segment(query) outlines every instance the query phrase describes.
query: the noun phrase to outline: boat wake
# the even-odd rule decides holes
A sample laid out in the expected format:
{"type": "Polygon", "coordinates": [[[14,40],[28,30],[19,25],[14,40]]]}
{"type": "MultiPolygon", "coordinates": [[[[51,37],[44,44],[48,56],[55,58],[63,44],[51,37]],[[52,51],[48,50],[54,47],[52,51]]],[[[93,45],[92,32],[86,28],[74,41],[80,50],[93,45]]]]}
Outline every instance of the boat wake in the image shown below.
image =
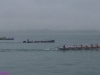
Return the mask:
{"type": "Polygon", "coordinates": [[[48,50],[58,50],[58,48],[53,48],[51,49],[45,49],[48,50]]]}
{"type": "Polygon", "coordinates": [[[24,43],[22,42],[0,42],[1,43],[24,43]]]}
{"type": "Polygon", "coordinates": [[[41,51],[55,51],[57,49],[0,49],[0,52],[28,52],[41,51]]]}

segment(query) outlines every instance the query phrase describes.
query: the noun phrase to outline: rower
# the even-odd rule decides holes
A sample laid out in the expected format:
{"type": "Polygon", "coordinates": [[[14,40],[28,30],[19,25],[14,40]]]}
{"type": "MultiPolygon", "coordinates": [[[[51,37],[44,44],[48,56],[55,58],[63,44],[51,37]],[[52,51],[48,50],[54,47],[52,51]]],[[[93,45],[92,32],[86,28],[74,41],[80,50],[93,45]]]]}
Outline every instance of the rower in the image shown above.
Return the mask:
{"type": "Polygon", "coordinates": [[[98,44],[94,44],[96,45],[96,48],[98,48],[98,44]]]}
{"type": "Polygon", "coordinates": [[[93,44],[91,44],[91,48],[93,48],[93,44]]]}
{"type": "Polygon", "coordinates": [[[85,48],[88,48],[88,45],[86,44],[85,48]]]}
{"type": "Polygon", "coordinates": [[[83,48],[82,44],[81,43],[81,48],[83,48]]]}
{"type": "Polygon", "coordinates": [[[27,39],[27,43],[29,43],[29,39],[27,39]]]}
{"type": "Polygon", "coordinates": [[[76,48],[75,44],[74,46],[74,50],[76,48]]]}
{"type": "Polygon", "coordinates": [[[76,46],[76,50],[78,48],[76,44],[75,48],[76,46]]]}
{"type": "Polygon", "coordinates": [[[62,47],[65,49],[66,48],[66,44],[62,47]]]}

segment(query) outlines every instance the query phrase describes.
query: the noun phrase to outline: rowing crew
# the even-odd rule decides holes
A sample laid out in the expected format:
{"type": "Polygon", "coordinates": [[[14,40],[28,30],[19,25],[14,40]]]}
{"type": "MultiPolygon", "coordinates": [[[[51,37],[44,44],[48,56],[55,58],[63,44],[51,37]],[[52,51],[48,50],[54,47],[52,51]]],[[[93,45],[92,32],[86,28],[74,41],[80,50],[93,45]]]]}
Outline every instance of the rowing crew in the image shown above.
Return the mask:
{"type": "Polygon", "coordinates": [[[87,44],[84,46],[82,44],[79,46],[76,45],[72,46],[68,46],[67,48],[66,43],[64,46],[63,44],[63,49],[68,48],[99,48],[98,44],[94,44],[96,45],[94,47],[92,43],[89,47],[87,44]]]}

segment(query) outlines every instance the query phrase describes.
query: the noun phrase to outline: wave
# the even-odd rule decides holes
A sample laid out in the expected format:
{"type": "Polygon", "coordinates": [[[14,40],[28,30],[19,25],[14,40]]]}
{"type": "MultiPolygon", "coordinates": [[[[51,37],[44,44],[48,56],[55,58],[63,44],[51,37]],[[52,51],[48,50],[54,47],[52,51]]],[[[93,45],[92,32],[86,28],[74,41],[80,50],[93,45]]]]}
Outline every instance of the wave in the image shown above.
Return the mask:
{"type": "Polygon", "coordinates": [[[24,43],[22,42],[0,42],[1,43],[24,43]]]}
{"type": "Polygon", "coordinates": [[[22,52],[20,51],[24,52],[28,52],[37,51],[55,51],[57,49],[0,49],[0,52],[22,52]]]}
{"type": "MultiPolygon", "coordinates": [[[[41,51],[66,51],[64,50],[60,50],[55,48],[53,49],[0,49],[0,52],[28,52],[41,51]]],[[[65,50],[68,51],[100,51],[100,50],[65,50]]]]}

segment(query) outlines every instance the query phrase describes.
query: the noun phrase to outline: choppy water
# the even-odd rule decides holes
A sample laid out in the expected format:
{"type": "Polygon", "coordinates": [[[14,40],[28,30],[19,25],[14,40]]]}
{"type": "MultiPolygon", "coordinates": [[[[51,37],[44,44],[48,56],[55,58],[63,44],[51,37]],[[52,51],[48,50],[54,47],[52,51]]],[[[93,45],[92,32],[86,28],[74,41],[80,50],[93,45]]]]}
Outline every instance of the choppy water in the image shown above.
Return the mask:
{"type": "Polygon", "coordinates": [[[87,45],[94,44],[99,44],[100,46],[100,37],[98,33],[16,33],[18,34],[10,33],[0,33],[1,37],[4,36],[9,37],[13,37],[16,39],[13,41],[1,41],[0,39],[0,72],[5,71],[9,72],[9,75],[100,75],[100,50],[86,50],[68,51],[61,51],[56,49],[56,47],[58,47],[64,45],[66,42],[67,46],[72,45],[77,45],[84,44],[82,45],[89,44],[87,45]],[[55,39],[57,41],[54,43],[35,43],[25,44],[21,42],[24,40],[28,40],[26,39],[35,40],[51,39],[55,39]]]}

